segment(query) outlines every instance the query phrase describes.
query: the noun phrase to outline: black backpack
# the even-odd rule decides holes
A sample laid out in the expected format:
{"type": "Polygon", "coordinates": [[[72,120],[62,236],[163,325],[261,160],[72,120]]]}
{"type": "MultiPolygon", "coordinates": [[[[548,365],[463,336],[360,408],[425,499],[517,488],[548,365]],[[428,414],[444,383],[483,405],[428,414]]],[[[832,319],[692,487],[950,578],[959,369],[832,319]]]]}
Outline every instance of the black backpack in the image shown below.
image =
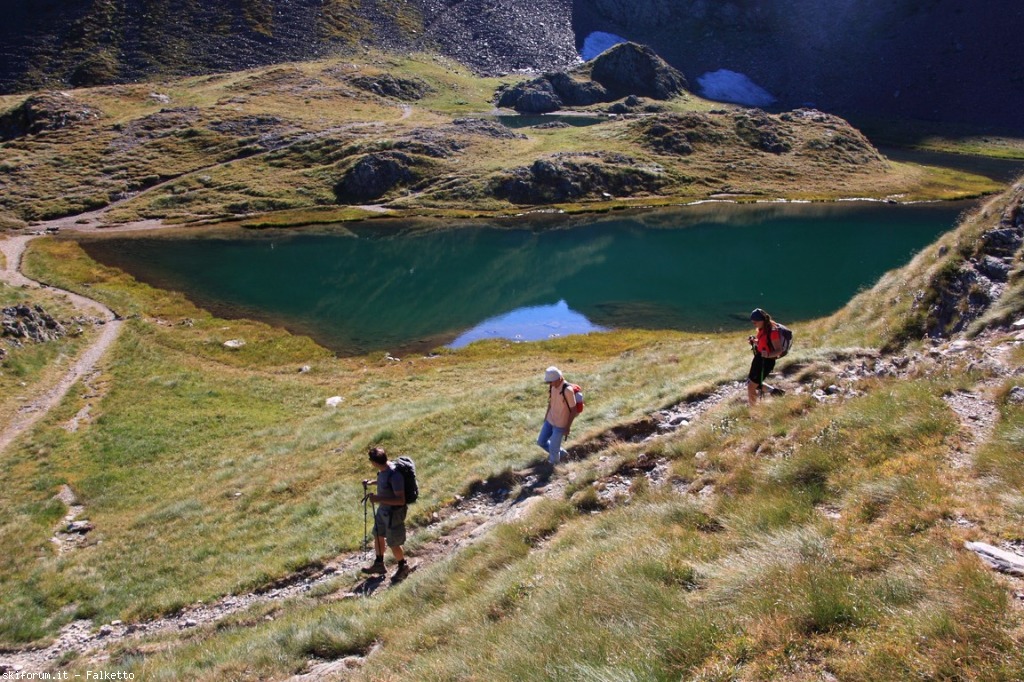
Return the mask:
{"type": "Polygon", "coordinates": [[[781,348],[775,349],[779,358],[784,357],[789,351],[791,347],[793,338],[793,332],[787,327],[779,323],[775,323],[779,334],[781,348]]]}
{"type": "Polygon", "coordinates": [[[405,501],[408,504],[416,502],[418,498],[418,485],[416,477],[415,465],[412,459],[407,456],[399,456],[394,462],[396,471],[402,475],[404,481],[405,501]]]}

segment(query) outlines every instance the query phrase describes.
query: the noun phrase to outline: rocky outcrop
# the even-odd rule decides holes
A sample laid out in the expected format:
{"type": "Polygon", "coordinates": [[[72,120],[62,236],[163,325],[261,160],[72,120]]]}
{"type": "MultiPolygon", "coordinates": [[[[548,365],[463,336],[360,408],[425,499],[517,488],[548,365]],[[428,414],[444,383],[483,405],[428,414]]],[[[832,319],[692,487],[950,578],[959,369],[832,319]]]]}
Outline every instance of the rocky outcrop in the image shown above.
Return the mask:
{"type": "Polygon", "coordinates": [[[634,95],[661,100],[666,100],[684,93],[689,86],[682,73],[668,64],[648,46],[631,43],[622,43],[611,48],[589,62],[591,78],[606,88],[613,99],[634,95]]]}
{"type": "Polygon", "coordinates": [[[0,336],[13,339],[16,344],[27,342],[39,343],[59,339],[67,334],[65,327],[38,305],[31,307],[23,304],[4,308],[0,311],[0,336]]]}
{"type": "Polygon", "coordinates": [[[953,262],[938,275],[924,303],[927,307],[925,334],[934,338],[950,336],[964,330],[973,322],[981,317],[1006,290],[1013,271],[1021,259],[1021,251],[1024,244],[1024,185],[1017,185],[1007,208],[1000,217],[998,225],[983,233],[973,254],[961,262],[953,262]]]}
{"type": "Polygon", "coordinates": [[[99,119],[103,114],[100,110],[78,101],[68,94],[59,92],[49,92],[31,96],[19,105],[0,116],[0,141],[5,141],[28,135],[65,128],[87,121],[99,119]]]}
{"type": "Polygon", "coordinates": [[[420,169],[425,163],[426,159],[398,151],[388,151],[367,154],[360,157],[351,165],[334,187],[334,192],[337,202],[343,204],[358,204],[376,201],[395,188],[415,184],[422,175],[420,169]]]}
{"type": "Polygon", "coordinates": [[[409,79],[397,78],[389,74],[382,74],[378,76],[359,76],[351,78],[347,82],[362,90],[381,96],[410,102],[417,101],[434,92],[433,88],[423,80],[416,78],[409,79]]]}
{"type": "Polygon", "coordinates": [[[535,161],[531,166],[515,169],[509,174],[492,182],[491,194],[515,204],[544,204],[620,196],[635,196],[642,193],[656,193],[671,181],[660,166],[650,164],[644,165],[635,159],[623,155],[603,153],[565,153],[535,161]]]}
{"type": "Polygon", "coordinates": [[[720,121],[708,114],[696,113],[660,116],[641,120],[634,125],[634,129],[639,133],[645,145],[656,151],[667,154],[688,155],[695,151],[695,147],[704,144],[719,144],[728,138],[728,130],[720,121]]]}
{"type": "Polygon", "coordinates": [[[803,108],[781,114],[779,120],[789,123],[813,124],[820,132],[807,141],[801,151],[819,158],[848,165],[861,165],[884,162],[884,157],[863,134],[843,118],[813,109],[803,108]]]}
{"type": "Polygon", "coordinates": [[[533,80],[521,83],[510,88],[498,90],[497,99],[497,107],[512,108],[523,113],[547,113],[556,111],[566,106],[586,106],[610,100],[607,90],[599,84],[589,80],[580,80],[563,71],[545,74],[533,80]]]}
{"type": "Polygon", "coordinates": [[[547,113],[569,106],[587,106],[603,102],[610,102],[630,96],[665,100],[686,93],[687,81],[681,73],[667,64],[648,47],[631,43],[624,43],[615,46],[585,65],[570,72],[551,72],[534,79],[498,91],[496,100],[499,107],[512,108],[523,113],[547,113]]]}
{"type": "Polygon", "coordinates": [[[756,109],[743,112],[734,116],[734,124],[736,133],[739,138],[755,149],[775,154],[781,154],[792,150],[792,144],[786,139],[789,135],[779,123],[778,119],[770,116],[764,112],[756,109]]]}

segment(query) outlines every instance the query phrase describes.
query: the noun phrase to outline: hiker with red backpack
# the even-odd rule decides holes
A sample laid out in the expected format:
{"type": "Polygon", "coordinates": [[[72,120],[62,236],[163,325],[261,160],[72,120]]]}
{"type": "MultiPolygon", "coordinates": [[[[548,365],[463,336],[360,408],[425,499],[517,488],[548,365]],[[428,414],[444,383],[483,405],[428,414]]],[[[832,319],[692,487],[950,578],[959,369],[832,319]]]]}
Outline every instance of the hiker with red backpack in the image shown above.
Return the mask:
{"type": "Polygon", "coordinates": [[[369,485],[376,485],[377,492],[364,494],[364,502],[378,505],[374,513],[374,526],[373,531],[376,554],[376,559],[371,565],[361,569],[361,573],[373,575],[386,575],[384,556],[386,547],[390,547],[399,567],[391,579],[396,582],[402,579],[409,571],[402,546],[406,540],[405,520],[408,508],[406,502],[415,500],[408,499],[406,478],[394,462],[389,462],[385,449],[378,446],[370,448],[368,455],[369,461],[378,471],[376,480],[368,479],[363,481],[364,492],[369,485]]]}
{"type": "MultiPolygon", "coordinates": [[[[748,375],[747,385],[749,406],[753,406],[768,385],[764,383],[765,378],[773,371],[777,359],[787,354],[792,340],[792,332],[783,325],[776,323],[766,311],[758,308],[751,312],[750,319],[757,331],[756,336],[747,337],[754,355],[748,375]]],[[[768,387],[774,393],[782,390],[768,387]]]]}
{"type": "Polygon", "coordinates": [[[548,453],[548,463],[553,466],[569,453],[562,447],[562,442],[567,436],[573,420],[582,405],[582,395],[578,394],[579,388],[566,382],[561,371],[554,365],[545,370],[544,380],[548,385],[548,407],[540,434],[536,443],[548,453]]]}

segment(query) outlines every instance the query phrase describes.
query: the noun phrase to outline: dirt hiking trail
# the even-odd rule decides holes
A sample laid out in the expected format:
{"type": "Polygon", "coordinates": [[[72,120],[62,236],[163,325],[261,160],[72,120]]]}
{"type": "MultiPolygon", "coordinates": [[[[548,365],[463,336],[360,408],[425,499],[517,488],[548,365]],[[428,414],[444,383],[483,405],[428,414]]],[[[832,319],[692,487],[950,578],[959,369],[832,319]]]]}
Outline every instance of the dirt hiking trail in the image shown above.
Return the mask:
{"type": "MultiPolygon", "coordinates": [[[[118,337],[122,324],[113,311],[98,302],[66,290],[50,287],[51,291],[63,292],[75,307],[99,317],[102,328],[99,335],[55,384],[45,387],[29,402],[21,407],[11,423],[0,425],[0,453],[4,450],[58,404],[76,382],[95,373],[100,359],[118,337]]],[[[0,249],[5,259],[4,267],[0,272],[0,280],[14,287],[39,288],[43,285],[24,276],[20,270],[21,260],[29,242],[35,235],[21,235],[0,241],[0,249]]]]}

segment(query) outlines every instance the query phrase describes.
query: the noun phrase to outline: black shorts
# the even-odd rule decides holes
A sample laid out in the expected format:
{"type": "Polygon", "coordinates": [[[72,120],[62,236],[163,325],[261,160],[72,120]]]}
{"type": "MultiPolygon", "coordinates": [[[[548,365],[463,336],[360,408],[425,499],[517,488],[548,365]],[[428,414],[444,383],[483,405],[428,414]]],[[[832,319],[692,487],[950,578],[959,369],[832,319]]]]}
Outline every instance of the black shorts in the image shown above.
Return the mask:
{"type": "Polygon", "coordinates": [[[763,383],[763,379],[771,373],[774,368],[776,360],[773,358],[765,358],[759,354],[753,357],[748,376],[749,381],[759,386],[763,383]]]}

